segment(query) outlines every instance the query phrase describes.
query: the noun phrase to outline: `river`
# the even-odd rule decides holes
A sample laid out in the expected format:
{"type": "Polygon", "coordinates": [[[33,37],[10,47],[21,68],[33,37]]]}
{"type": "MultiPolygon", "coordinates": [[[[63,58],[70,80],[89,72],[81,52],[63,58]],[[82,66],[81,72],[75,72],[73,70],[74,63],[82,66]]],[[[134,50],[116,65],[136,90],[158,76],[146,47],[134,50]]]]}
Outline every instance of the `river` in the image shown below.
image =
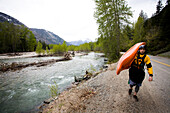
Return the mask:
{"type": "MultiPolygon", "coordinates": [[[[104,58],[99,56],[103,55],[100,53],[96,53],[92,52],[87,55],[83,56],[74,56],[72,60],[68,61],[57,62],[53,64],[50,64],[46,66],[38,67],[34,66],[25,68],[21,70],[5,72],[0,74],[0,113],[9,113],[22,112],[26,112],[32,109],[34,109],[39,105],[45,100],[49,98],[50,98],[50,90],[49,86],[54,85],[54,82],[56,82],[60,91],[61,91],[67,88],[73,81],[74,83],[74,76],[80,77],[84,75],[86,71],[86,70],[91,71],[95,69],[97,71],[101,69],[103,67],[104,63],[104,58]]],[[[0,60],[0,62],[12,63],[13,62],[37,62],[48,59],[57,59],[62,57],[44,57],[42,58],[20,58],[12,59],[0,60]]]]}

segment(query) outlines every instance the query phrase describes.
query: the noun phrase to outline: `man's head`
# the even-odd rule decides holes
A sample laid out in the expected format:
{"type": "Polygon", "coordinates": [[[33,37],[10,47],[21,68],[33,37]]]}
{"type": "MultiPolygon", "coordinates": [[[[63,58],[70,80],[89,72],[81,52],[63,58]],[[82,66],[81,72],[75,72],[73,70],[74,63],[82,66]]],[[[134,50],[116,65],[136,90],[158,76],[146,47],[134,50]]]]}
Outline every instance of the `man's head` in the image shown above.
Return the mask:
{"type": "Polygon", "coordinates": [[[141,45],[139,48],[139,50],[140,54],[144,54],[145,52],[145,45],[141,45]]]}

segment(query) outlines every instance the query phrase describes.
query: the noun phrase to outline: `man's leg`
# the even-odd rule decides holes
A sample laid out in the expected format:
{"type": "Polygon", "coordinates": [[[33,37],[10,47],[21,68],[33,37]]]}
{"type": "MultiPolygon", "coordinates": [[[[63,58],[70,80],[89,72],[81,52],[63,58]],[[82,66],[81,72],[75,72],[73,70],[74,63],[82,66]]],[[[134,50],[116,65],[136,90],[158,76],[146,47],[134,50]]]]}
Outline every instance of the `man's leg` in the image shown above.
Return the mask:
{"type": "Polygon", "coordinates": [[[137,85],[136,84],[135,90],[136,94],[137,94],[139,90],[139,86],[137,85]]]}
{"type": "Polygon", "coordinates": [[[131,95],[132,91],[134,85],[131,85],[130,83],[129,95],[131,95]]]}
{"type": "Polygon", "coordinates": [[[139,86],[137,85],[136,84],[135,91],[133,97],[134,97],[137,102],[138,100],[137,94],[139,90],[139,86]]]}

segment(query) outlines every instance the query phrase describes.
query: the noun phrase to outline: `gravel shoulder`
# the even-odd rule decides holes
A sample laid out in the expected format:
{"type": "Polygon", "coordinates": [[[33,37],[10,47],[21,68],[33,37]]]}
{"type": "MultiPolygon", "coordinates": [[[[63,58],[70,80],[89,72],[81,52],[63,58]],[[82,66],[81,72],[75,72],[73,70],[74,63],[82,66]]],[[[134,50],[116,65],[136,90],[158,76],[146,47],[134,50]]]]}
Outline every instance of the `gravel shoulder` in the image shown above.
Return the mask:
{"type": "Polygon", "coordinates": [[[116,75],[116,67],[117,63],[110,65],[107,71],[104,71],[95,77],[90,79],[87,81],[67,91],[62,92],[55,101],[52,102],[46,107],[43,110],[44,113],[49,112],[56,113],[69,113],[67,112],[74,113],[119,113],[123,112],[130,113],[134,112],[153,113],[157,113],[161,112],[161,108],[157,109],[157,104],[155,103],[155,99],[151,95],[149,87],[150,84],[147,79],[147,76],[138,94],[139,101],[137,102],[134,100],[132,96],[129,96],[128,91],[129,87],[128,82],[128,70],[123,71],[119,74],[121,75],[116,75]]]}

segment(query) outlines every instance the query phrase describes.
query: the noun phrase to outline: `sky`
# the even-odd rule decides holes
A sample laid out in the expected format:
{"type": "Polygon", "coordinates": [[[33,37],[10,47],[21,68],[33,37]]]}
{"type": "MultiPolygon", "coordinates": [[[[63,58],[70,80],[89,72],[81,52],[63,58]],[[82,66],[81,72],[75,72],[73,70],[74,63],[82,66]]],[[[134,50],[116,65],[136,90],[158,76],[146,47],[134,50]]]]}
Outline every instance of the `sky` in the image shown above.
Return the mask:
{"type": "MultiPolygon", "coordinates": [[[[83,40],[89,39],[93,41],[95,41],[98,37],[98,30],[97,32],[98,25],[96,24],[96,20],[94,17],[95,5],[94,0],[0,0],[0,12],[2,12],[7,14],[17,19],[28,27],[33,28],[44,29],[52,32],[59,36],[63,39],[68,42],[70,41],[83,40]]],[[[131,8],[131,11],[133,11],[133,18],[130,19],[131,23],[137,21],[138,16],[142,9],[146,14],[147,14],[149,19],[156,11],[156,7],[158,0],[127,0],[128,6],[132,7],[131,8]]],[[[162,0],[163,6],[165,6],[165,4],[166,0],[162,0]]]]}

